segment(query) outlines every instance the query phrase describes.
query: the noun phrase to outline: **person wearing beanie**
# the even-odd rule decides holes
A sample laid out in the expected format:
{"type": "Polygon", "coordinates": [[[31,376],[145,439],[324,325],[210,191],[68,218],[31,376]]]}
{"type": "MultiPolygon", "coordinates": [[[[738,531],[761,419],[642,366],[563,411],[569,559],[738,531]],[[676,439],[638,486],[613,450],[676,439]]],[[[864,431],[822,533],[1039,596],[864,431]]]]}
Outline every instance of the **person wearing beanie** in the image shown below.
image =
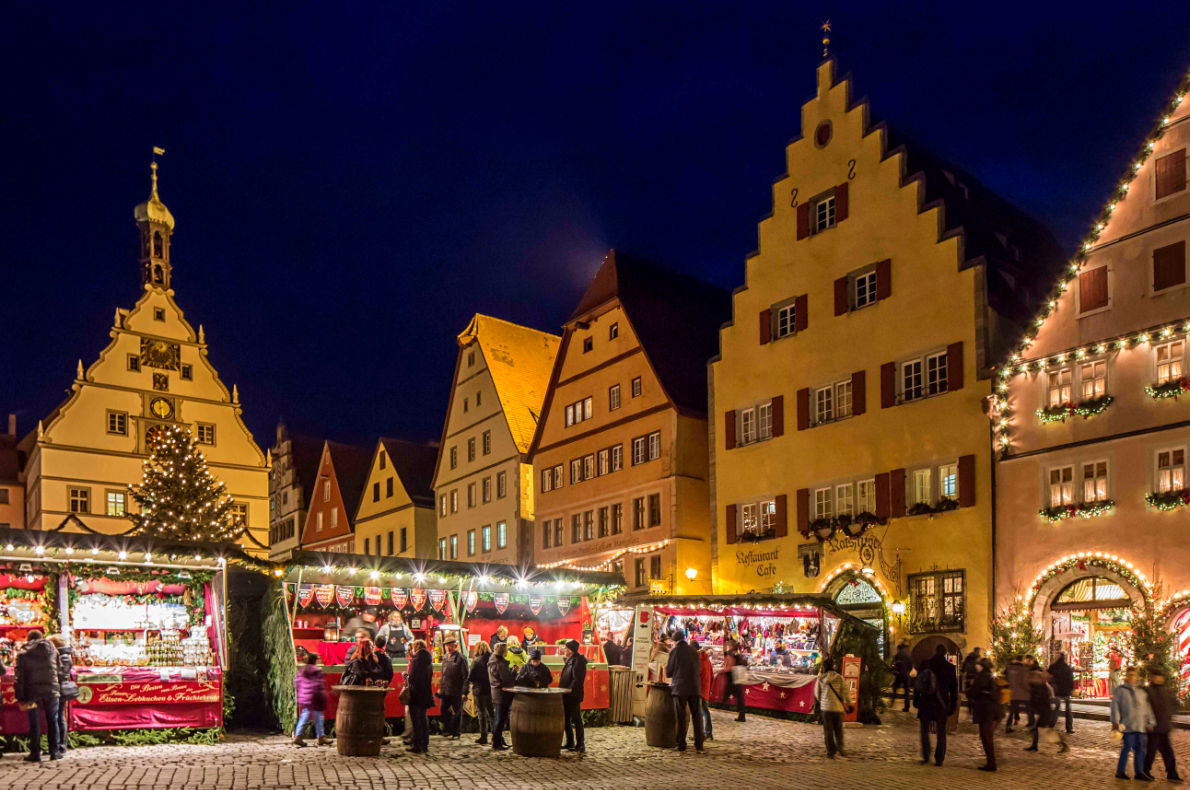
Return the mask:
{"type": "Polygon", "coordinates": [[[564,749],[585,754],[585,734],[581,711],[587,667],[587,659],[581,654],[579,642],[571,638],[564,645],[565,663],[559,679],[559,687],[567,690],[563,696],[565,736],[564,749]]]}
{"type": "Polygon", "coordinates": [[[442,659],[438,695],[440,702],[440,714],[441,734],[452,739],[459,739],[463,698],[468,694],[468,664],[466,659],[458,649],[457,639],[452,636],[446,638],[444,642],[445,654],[442,659]]]}
{"type": "Polygon", "coordinates": [[[666,664],[665,675],[669,678],[676,722],[676,750],[686,752],[686,734],[692,718],[693,722],[695,749],[699,752],[703,752],[704,734],[701,712],[701,675],[698,651],[686,642],[685,634],[680,628],[672,633],[673,645],[666,664]]]}
{"type": "Polygon", "coordinates": [[[520,669],[517,679],[517,685],[535,688],[546,688],[550,686],[553,680],[552,671],[541,662],[542,654],[540,649],[534,649],[529,652],[529,661],[520,669]]]}

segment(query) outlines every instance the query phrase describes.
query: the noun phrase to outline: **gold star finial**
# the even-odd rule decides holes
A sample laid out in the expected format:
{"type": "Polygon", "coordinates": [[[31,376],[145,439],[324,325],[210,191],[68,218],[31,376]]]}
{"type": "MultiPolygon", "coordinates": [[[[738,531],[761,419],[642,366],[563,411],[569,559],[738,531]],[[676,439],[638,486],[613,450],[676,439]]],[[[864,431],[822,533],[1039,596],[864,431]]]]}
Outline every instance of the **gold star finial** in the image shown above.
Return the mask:
{"type": "Polygon", "coordinates": [[[820,29],[823,35],[822,41],[823,47],[823,59],[829,57],[829,50],[831,26],[830,20],[828,19],[821,25],[820,29]]]}

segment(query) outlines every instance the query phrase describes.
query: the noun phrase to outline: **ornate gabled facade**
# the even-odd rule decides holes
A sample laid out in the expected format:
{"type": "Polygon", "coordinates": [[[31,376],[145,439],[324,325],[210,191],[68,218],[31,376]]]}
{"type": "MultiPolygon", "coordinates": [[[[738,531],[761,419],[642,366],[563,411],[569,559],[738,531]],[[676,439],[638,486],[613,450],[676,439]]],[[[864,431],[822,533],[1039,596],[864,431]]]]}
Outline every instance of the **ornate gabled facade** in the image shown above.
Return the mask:
{"type": "Polygon", "coordinates": [[[399,439],[380,438],[373,453],[354,517],[355,553],[362,555],[434,559],[437,535],[432,482],[438,451],[437,444],[420,444],[399,439]]]}
{"type": "Polygon", "coordinates": [[[270,475],[270,501],[269,558],[274,561],[284,561],[300,548],[308,504],[311,497],[321,458],[324,441],[310,436],[291,433],[283,422],[278,424],[276,431],[276,442],[270,450],[272,465],[270,475]]]}
{"type": "Polygon", "coordinates": [[[732,323],[720,332],[720,354],[711,367],[715,593],[773,590],[828,593],[858,614],[914,643],[915,654],[928,655],[940,643],[953,653],[988,643],[992,567],[992,463],[983,408],[990,391],[989,369],[1029,315],[1033,281],[1045,281],[1060,265],[1060,251],[1047,231],[967,175],[900,137],[883,124],[871,125],[866,103],[852,103],[850,80],[836,78],[832,59],[818,67],[816,96],[802,106],[802,133],[785,148],[787,172],[773,184],[773,212],[759,224],[759,249],[746,261],[745,286],[735,291],[732,323]]]}
{"type": "Polygon", "coordinates": [[[269,516],[268,459],[245,426],[236,388],[226,388],[211,364],[203,328],[193,329],[173,297],[171,252],[174,219],[157,194],[157,165],[153,162],[150,198],[133,211],[140,237],[141,296],[131,309],[117,309],[108,345],[88,368],[79,361],[70,396],[21,441],[27,456],[25,475],[27,527],[34,530],[85,529],[104,534],[120,534],[130,531],[128,485],[139,483],[150,435],[156,426],[178,422],[192,429],[213,474],[222,480],[240,510],[246,526],[241,542],[245,549],[259,554],[267,551],[269,516]]]}
{"type": "Polygon", "coordinates": [[[559,337],[478,313],[458,338],[459,350],[433,483],[436,498],[438,543],[435,557],[524,566],[532,562],[531,528],[534,516],[533,471],[528,459],[559,341],[559,337]]]}
{"type": "Polygon", "coordinates": [[[1187,265],[1190,225],[1187,154],[1190,149],[1190,78],[1184,79],[1063,275],[1053,281],[1053,290],[1021,344],[1000,369],[990,411],[997,450],[997,600],[1002,608],[1022,599],[1049,652],[1066,651],[1075,665],[1084,670],[1084,693],[1106,695],[1109,645],[1128,653],[1130,621],[1146,600],[1167,611],[1181,653],[1190,645],[1190,508],[1187,456],[1190,451],[1190,373],[1187,369],[1187,347],[1190,343],[1190,274],[1187,265]]]}

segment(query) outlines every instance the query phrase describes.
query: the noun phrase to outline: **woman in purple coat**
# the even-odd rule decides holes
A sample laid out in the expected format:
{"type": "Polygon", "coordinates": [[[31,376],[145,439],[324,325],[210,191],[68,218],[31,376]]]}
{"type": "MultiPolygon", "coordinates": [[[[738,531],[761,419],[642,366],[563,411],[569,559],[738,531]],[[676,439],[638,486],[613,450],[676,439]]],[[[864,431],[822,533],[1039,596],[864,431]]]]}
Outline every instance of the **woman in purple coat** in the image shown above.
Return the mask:
{"type": "Polygon", "coordinates": [[[328,745],[332,742],[324,736],[324,726],[323,713],[326,702],[326,695],[323,670],[317,665],[318,659],[317,653],[311,653],[307,656],[306,663],[298,672],[295,682],[297,704],[301,711],[294,733],[294,743],[300,747],[307,746],[301,737],[308,722],[312,717],[318,745],[328,745]]]}

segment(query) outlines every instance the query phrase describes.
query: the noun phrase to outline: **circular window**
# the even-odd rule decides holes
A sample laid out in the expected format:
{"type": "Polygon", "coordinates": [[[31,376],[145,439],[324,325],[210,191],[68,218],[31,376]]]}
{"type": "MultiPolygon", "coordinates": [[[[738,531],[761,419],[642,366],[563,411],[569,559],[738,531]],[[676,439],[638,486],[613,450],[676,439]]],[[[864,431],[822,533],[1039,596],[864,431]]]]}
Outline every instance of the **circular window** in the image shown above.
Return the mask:
{"type": "Polygon", "coordinates": [[[820,148],[824,147],[830,142],[832,135],[832,126],[830,121],[823,121],[816,128],[814,136],[816,146],[820,148]]]}

